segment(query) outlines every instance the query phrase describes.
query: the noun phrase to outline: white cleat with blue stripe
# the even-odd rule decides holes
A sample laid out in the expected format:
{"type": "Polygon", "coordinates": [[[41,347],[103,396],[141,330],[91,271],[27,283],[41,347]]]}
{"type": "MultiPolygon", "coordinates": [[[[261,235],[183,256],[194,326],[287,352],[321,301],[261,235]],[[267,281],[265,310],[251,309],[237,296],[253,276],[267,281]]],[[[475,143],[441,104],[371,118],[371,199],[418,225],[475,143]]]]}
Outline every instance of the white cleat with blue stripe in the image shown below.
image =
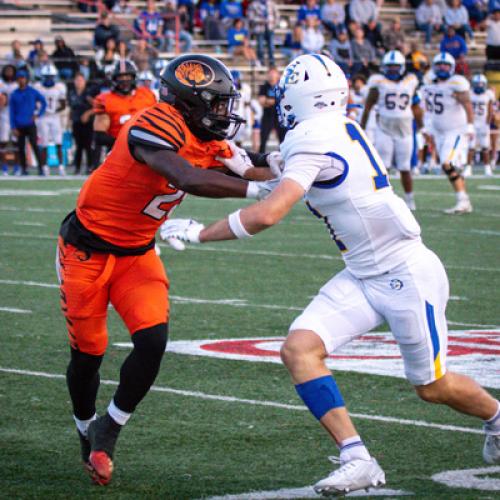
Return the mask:
{"type": "MultiPolygon", "coordinates": [[[[353,491],[364,489],[375,488],[385,485],[385,474],[374,457],[369,460],[355,459],[341,465],[341,467],[335,470],[327,477],[321,480],[314,485],[314,489],[316,493],[326,496],[343,495],[353,491]]],[[[340,460],[336,457],[329,457],[333,463],[340,463],[340,460]]]]}
{"type": "Polygon", "coordinates": [[[500,464],[500,435],[493,435],[487,434],[483,450],[483,458],[486,463],[491,464],[500,464]]]}

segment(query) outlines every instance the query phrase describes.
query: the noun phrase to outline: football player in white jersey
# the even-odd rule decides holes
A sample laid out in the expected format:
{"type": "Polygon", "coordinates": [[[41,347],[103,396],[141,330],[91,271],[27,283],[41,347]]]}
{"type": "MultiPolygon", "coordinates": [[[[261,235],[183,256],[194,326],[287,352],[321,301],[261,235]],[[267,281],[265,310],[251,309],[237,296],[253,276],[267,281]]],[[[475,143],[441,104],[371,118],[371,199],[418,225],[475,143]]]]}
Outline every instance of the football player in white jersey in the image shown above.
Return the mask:
{"type": "MultiPolygon", "coordinates": [[[[0,156],[2,167],[2,171],[3,175],[8,175],[8,167],[6,161],[6,149],[11,138],[11,134],[9,110],[9,100],[12,93],[18,86],[16,79],[16,68],[13,64],[8,64],[3,67],[1,75],[2,79],[0,82],[0,156]]],[[[14,168],[14,174],[20,174],[20,170],[16,160],[16,165],[14,168]]]]}
{"type": "Polygon", "coordinates": [[[43,169],[46,175],[51,174],[47,163],[48,149],[49,145],[56,145],[59,162],[59,171],[60,175],[65,175],[65,168],[63,163],[62,148],[62,139],[63,133],[61,112],[66,108],[66,99],[67,89],[64,83],[55,81],[58,75],[56,67],[52,64],[48,64],[41,68],[41,82],[36,84],[36,89],[45,97],[47,104],[46,112],[42,117],[38,119],[37,125],[40,138],[40,145],[42,152],[43,169]]]}
{"type": "Polygon", "coordinates": [[[345,116],[348,97],[347,81],[341,69],[326,56],[311,54],[298,57],[288,65],[279,83],[277,101],[282,125],[290,129],[280,147],[284,168],[279,183],[266,199],[248,206],[207,227],[190,219],[169,220],[161,228],[161,238],[175,237],[191,243],[248,238],[280,221],[296,203],[304,198],[311,212],[324,222],[332,239],[342,253],[346,268],[329,280],[292,325],[281,351],[282,360],[289,370],[299,396],[340,448],[340,467],[315,485],[316,492],[325,494],[342,493],[385,484],[384,472],[365,447],[349,416],[339,389],[324,361],[327,356],[348,342],[387,321],[398,343],[404,362],[406,376],[423,400],[447,405],[461,412],[485,419],[486,441],[482,456],[488,463],[500,463],[500,404],[470,378],[448,371],[446,367],[447,326],[445,311],[449,290],[445,269],[437,256],[422,243],[419,224],[402,199],[395,195],[380,157],[360,126],[345,116]]]}
{"type": "Polygon", "coordinates": [[[431,117],[427,119],[432,129],[426,133],[432,134],[441,166],[448,178],[456,194],[456,205],[444,212],[451,214],[461,214],[471,212],[472,208],[466,189],[465,182],[460,170],[465,163],[469,143],[474,136],[473,113],[470,97],[470,84],[463,76],[454,74],[455,68],[455,59],[448,53],[443,52],[436,55],[433,60],[432,69],[434,79],[423,87],[425,106],[425,113],[431,117]]]}
{"type": "Polygon", "coordinates": [[[374,105],[378,104],[377,121],[377,128],[375,134],[375,146],[385,165],[389,167],[394,166],[399,170],[402,184],[405,194],[405,200],[411,211],[416,209],[413,191],[413,185],[411,171],[411,162],[414,145],[413,134],[413,120],[416,119],[418,127],[422,127],[422,111],[416,100],[416,92],[418,85],[418,78],[412,73],[405,75],[406,60],[401,51],[393,50],[386,53],[382,61],[382,74],[373,75],[368,82],[369,91],[360,125],[365,128],[371,111],[374,105]]]}
{"type": "MultiPolygon", "coordinates": [[[[474,155],[477,150],[481,150],[485,176],[492,176],[492,165],[490,165],[490,151],[491,147],[490,132],[490,125],[493,115],[493,105],[496,99],[493,90],[488,88],[488,82],[486,76],[482,74],[475,74],[471,79],[472,87],[471,100],[474,113],[475,141],[470,144],[468,168],[472,165],[474,155]]],[[[466,177],[469,173],[464,170],[464,174],[466,177]]]]}
{"type": "Polygon", "coordinates": [[[157,99],[159,98],[159,82],[150,70],[146,70],[138,73],[137,78],[137,87],[145,87],[153,92],[157,99]]]}

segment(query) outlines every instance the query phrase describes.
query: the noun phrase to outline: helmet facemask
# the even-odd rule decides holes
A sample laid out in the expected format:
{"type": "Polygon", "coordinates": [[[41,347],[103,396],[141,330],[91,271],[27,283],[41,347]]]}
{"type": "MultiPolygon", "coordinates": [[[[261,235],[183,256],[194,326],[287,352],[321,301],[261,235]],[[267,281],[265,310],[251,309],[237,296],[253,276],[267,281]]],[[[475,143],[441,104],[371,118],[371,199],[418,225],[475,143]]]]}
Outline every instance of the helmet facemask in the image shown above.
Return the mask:
{"type": "Polygon", "coordinates": [[[383,66],[382,70],[384,75],[388,80],[395,81],[399,81],[402,77],[404,73],[405,69],[404,66],[397,64],[388,64],[383,66]]]}
{"type": "Polygon", "coordinates": [[[113,77],[113,88],[114,92],[124,95],[129,95],[136,87],[135,73],[121,73],[113,77]]]}

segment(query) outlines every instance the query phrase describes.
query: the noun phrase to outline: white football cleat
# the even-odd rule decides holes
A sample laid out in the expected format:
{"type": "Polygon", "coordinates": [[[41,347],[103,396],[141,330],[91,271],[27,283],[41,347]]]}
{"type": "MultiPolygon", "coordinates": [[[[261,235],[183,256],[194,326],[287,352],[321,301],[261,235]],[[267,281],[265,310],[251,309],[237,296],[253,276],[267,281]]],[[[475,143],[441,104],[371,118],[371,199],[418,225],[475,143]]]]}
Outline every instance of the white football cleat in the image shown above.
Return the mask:
{"type": "Polygon", "coordinates": [[[485,165],[484,168],[484,175],[487,176],[492,176],[493,174],[492,168],[491,165],[485,165]]]}
{"type": "MultiPolygon", "coordinates": [[[[341,467],[335,470],[327,477],[321,480],[314,485],[314,489],[316,493],[326,496],[340,494],[346,494],[350,492],[373,487],[376,488],[385,485],[385,474],[374,457],[369,460],[355,459],[341,465],[341,467]]],[[[333,463],[340,463],[340,460],[336,457],[329,457],[333,463]]]]}
{"type": "Polygon", "coordinates": [[[43,165],[42,170],[44,176],[50,176],[50,169],[48,165],[43,165]]]}
{"type": "Polygon", "coordinates": [[[483,458],[486,463],[491,464],[500,464],[500,435],[486,435],[486,437],[483,449],[483,458]]]}
{"type": "Polygon", "coordinates": [[[64,165],[60,165],[58,168],[59,174],[61,176],[66,176],[66,172],[65,167],[64,165]]]}
{"type": "Polygon", "coordinates": [[[464,177],[468,177],[472,176],[472,166],[470,165],[466,165],[463,170],[463,175],[464,177]]]}
{"type": "Polygon", "coordinates": [[[406,204],[411,211],[416,211],[416,204],[414,199],[412,198],[406,198],[405,201],[406,204]]]}
{"type": "Polygon", "coordinates": [[[471,213],[473,210],[472,206],[469,200],[462,200],[457,202],[455,206],[449,209],[444,210],[444,213],[449,214],[458,214],[471,213]]]}

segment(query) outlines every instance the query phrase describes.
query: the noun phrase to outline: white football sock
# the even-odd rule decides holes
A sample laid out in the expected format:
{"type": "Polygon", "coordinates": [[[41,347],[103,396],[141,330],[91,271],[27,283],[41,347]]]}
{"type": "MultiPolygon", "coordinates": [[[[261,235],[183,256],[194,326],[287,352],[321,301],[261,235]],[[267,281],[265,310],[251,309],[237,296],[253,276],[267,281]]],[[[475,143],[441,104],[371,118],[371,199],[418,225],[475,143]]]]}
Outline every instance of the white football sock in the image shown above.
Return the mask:
{"type": "Polygon", "coordinates": [[[339,446],[340,452],[340,459],[342,464],[350,461],[355,459],[368,460],[372,459],[370,455],[359,435],[357,435],[350,438],[348,438],[342,441],[339,446]]]}
{"type": "Polygon", "coordinates": [[[111,400],[107,410],[112,419],[118,424],[122,426],[126,424],[132,413],[128,413],[121,410],[115,405],[114,400],[111,400]]]}
{"type": "Polygon", "coordinates": [[[97,418],[97,414],[94,414],[90,419],[86,420],[81,420],[74,416],[73,417],[75,421],[77,428],[82,435],[86,437],[87,435],[88,428],[91,422],[97,418]]]}
{"type": "Polygon", "coordinates": [[[485,422],[484,427],[486,433],[489,434],[496,434],[494,435],[500,434],[500,403],[498,400],[497,402],[497,410],[495,414],[489,419],[484,421],[485,422]]]}
{"type": "Polygon", "coordinates": [[[459,191],[456,193],[456,197],[457,201],[469,201],[469,198],[466,191],[459,191]]]}

